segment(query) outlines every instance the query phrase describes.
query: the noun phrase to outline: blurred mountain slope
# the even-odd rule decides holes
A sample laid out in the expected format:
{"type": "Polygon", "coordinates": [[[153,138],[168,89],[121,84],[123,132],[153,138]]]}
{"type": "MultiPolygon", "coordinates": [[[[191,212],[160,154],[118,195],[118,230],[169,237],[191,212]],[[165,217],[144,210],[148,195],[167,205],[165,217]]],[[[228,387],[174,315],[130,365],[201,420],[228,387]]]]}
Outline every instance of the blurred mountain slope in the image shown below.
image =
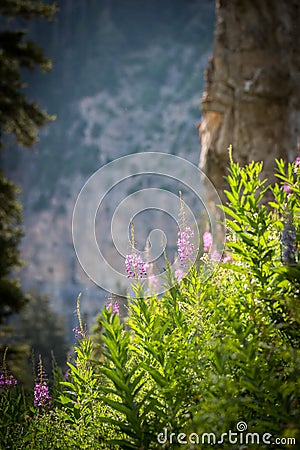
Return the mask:
{"type": "Polygon", "coordinates": [[[130,0],[98,1],[66,0],[57,2],[60,10],[54,23],[48,25],[36,21],[31,25],[30,34],[39,37],[39,42],[53,62],[53,71],[46,76],[34,74],[28,78],[29,91],[50,113],[57,115],[57,120],[40,134],[40,140],[33,154],[17,151],[4,161],[7,173],[23,188],[25,235],[22,248],[23,257],[29,263],[21,272],[22,283],[25,289],[37,289],[42,293],[48,293],[56,310],[68,316],[73,312],[78,291],[84,291],[84,308],[94,315],[105,299],[105,294],[87,278],[77,261],[72,243],[71,228],[72,213],[77,195],[88,177],[104,164],[123,155],[139,152],[158,151],[180,155],[197,164],[200,152],[197,128],[200,117],[199,104],[203,87],[203,73],[212,49],[212,39],[215,17],[213,0],[178,0],[150,1],[130,0]]]}

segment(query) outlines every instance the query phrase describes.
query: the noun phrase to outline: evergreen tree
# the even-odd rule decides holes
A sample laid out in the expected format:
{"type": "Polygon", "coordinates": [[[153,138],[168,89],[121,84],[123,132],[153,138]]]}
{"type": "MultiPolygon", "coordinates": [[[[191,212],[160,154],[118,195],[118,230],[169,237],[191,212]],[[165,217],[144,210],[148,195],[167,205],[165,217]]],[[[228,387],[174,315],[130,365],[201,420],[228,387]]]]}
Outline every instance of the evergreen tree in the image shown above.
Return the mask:
{"type": "Polygon", "coordinates": [[[15,137],[18,144],[27,147],[32,146],[37,140],[37,134],[38,128],[44,125],[46,121],[54,119],[39,108],[36,102],[28,100],[24,90],[26,86],[22,79],[22,68],[32,70],[37,67],[43,71],[51,70],[51,61],[45,57],[42,49],[29,39],[27,39],[27,30],[18,28],[25,22],[35,17],[51,19],[56,11],[56,6],[46,4],[38,0],[2,0],[0,3],[0,22],[1,28],[7,28],[0,31],[0,127],[1,133],[0,140],[0,144],[3,145],[3,135],[7,134],[15,137]]]}
{"type": "Polygon", "coordinates": [[[32,292],[28,302],[19,315],[19,332],[21,340],[29,344],[35,370],[38,366],[40,355],[46,372],[49,378],[52,372],[53,356],[59,368],[65,369],[68,348],[65,337],[64,325],[61,317],[56,314],[52,309],[49,300],[46,295],[41,295],[37,292],[32,292]]]}
{"type": "MultiPolygon", "coordinates": [[[[38,129],[53,118],[40,108],[36,102],[28,99],[25,91],[26,85],[23,80],[23,69],[31,70],[38,68],[44,72],[51,68],[50,60],[45,57],[42,49],[29,39],[27,35],[26,25],[29,20],[36,18],[52,19],[56,10],[55,4],[47,4],[40,0],[1,0],[0,5],[0,148],[1,152],[13,138],[19,146],[30,147],[38,141],[38,129]]],[[[11,271],[21,264],[18,248],[22,234],[21,219],[21,205],[17,197],[18,189],[13,182],[7,179],[2,171],[0,171],[0,328],[0,355],[5,353],[5,348],[9,345],[13,354],[18,354],[18,349],[13,347],[11,331],[6,322],[11,314],[19,312],[26,302],[26,296],[20,288],[17,281],[10,277],[11,271]]]]}
{"type": "Polygon", "coordinates": [[[25,296],[18,285],[17,281],[9,278],[10,270],[15,267],[21,264],[19,257],[18,247],[20,239],[22,235],[21,222],[21,205],[16,196],[18,191],[15,185],[5,177],[0,170],[0,325],[4,322],[6,318],[15,312],[18,312],[25,302],[25,296]]]}
{"type": "MultiPolygon", "coordinates": [[[[34,17],[51,19],[56,11],[55,5],[49,5],[37,0],[1,0],[0,5],[0,137],[0,147],[2,151],[8,139],[5,135],[15,137],[18,145],[30,147],[37,141],[38,128],[44,125],[47,121],[53,119],[46,112],[42,111],[36,103],[27,99],[25,91],[26,86],[22,79],[22,72],[23,68],[31,70],[38,66],[42,71],[51,69],[51,63],[44,55],[42,50],[30,40],[26,38],[27,32],[19,27],[34,17]]],[[[0,171],[0,322],[0,326],[6,316],[14,312],[18,312],[24,303],[25,298],[16,281],[9,278],[10,271],[20,264],[18,246],[22,235],[21,226],[21,206],[17,196],[18,190],[13,183],[5,178],[4,174],[0,171]]]]}

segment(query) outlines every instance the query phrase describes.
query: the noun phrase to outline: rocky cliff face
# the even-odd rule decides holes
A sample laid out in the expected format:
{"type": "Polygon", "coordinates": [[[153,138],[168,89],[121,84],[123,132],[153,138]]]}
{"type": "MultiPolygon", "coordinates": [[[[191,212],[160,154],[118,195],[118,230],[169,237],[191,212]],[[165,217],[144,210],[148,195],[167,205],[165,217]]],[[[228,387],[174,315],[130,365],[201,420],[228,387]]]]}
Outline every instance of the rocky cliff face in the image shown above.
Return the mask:
{"type": "Polygon", "coordinates": [[[293,160],[296,154],[297,140],[300,135],[300,38],[299,30],[300,16],[300,1],[264,0],[243,1],[235,0],[218,0],[216,8],[217,18],[214,39],[214,52],[209,61],[209,65],[206,71],[206,86],[202,100],[203,119],[199,130],[202,148],[200,166],[221,193],[226,184],[224,180],[228,158],[227,148],[232,143],[235,159],[243,164],[253,160],[264,160],[264,173],[271,179],[274,168],[274,158],[282,157],[287,160],[293,160]]]}

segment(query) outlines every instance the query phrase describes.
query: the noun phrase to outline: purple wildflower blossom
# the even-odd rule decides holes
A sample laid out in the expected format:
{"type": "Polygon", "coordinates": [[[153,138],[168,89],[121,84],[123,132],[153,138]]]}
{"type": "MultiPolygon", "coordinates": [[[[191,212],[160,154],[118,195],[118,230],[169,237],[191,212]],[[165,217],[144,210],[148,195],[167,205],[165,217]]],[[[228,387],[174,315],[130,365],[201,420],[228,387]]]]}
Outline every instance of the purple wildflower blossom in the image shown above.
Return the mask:
{"type": "Polygon", "coordinates": [[[203,240],[204,252],[209,252],[213,242],[212,234],[210,232],[206,231],[203,235],[203,240]]]}
{"type": "Polygon", "coordinates": [[[178,234],[178,238],[177,242],[179,259],[180,259],[180,265],[185,266],[188,261],[192,257],[194,250],[194,246],[190,241],[190,239],[194,237],[194,233],[191,229],[190,227],[185,227],[185,231],[179,231],[178,234]]]}
{"type": "Polygon", "coordinates": [[[231,262],[232,260],[232,259],[231,255],[225,255],[222,260],[223,263],[231,262]]]}
{"type": "Polygon", "coordinates": [[[49,394],[49,390],[46,382],[42,381],[35,384],[34,391],[34,406],[43,408],[51,404],[51,398],[49,394]]]}
{"type": "Polygon", "coordinates": [[[16,386],[17,384],[17,380],[12,376],[14,375],[9,375],[9,376],[2,373],[0,376],[0,388],[4,389],[8,388],[12,386],[16,386]]]}
{"type": "Polygon", "coordinates": [[[120,307],[117,301],[113,302],[111,302],[106,305],[106,309],[109,310],[112,308],[112,313],[114,314],[118,314],[119,316],[120,311],[120,307]]]}
{"type": "Polygon", "coordinates": [[[175,278],[176,278],[178,283],[181,282],[181,281],[183,278],[185,274],[183,270],[181,268],[177,268],[179,269],[176,269],[175,274],[175,278]]]}
{"type": "Polygon", "coordinates": [[[211,256],[211,260],[213,260],[219,262],[221,261],[221,254],[219,252],[215,250],[212,254],[211,256]]]}
{"type": "Polygon", "coordinates": [[[149,265],[143,261],[141,256],[134,253],[133,254],[127,255],[125,261],[127,277],[130,278],[145,278],[147,275],[147,270],[149,265]]]}
{"type": "Polygon", "coordinates": [[[297,174],[299,173],[300,167],[300,157],[297,157],[294,162],[294,173],[297,174]]]}
{"type": "Polygon", "coordinates": [[[86,325],[83,330],[82,328],[81,330],[81,328],[79,325],[75,327],[72,331],[74,332],[76,339],[82,339],[86,337],[87,330],[86,329],[86,325]]]}
{"type": "Polygon", "coordinates": [[[282,188],[283,190],[284,191],[288,194],[292,193],[292,190],[289,184],[285,182],[282,188]]]}

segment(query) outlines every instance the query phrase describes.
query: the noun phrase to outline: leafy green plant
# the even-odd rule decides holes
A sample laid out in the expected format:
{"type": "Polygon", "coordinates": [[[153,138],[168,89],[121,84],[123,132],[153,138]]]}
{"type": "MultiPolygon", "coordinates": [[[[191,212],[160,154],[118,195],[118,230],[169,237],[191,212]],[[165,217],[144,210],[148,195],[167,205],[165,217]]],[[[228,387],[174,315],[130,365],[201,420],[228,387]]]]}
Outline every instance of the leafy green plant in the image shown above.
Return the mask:
{"type": "MultiPolygon", "coordinates": [[[[167,261],[165,276],[168,289],[163,295],[149,294],[143,276],[148,267],[134,252],[126,258],[126,273],[134,279],[132,295],[128,297],[127,318],[121,318],[119,304],[112,300],[97,318],[97,327],[92,338],[88,336],[80,316],[80,297],[78,303],[79,326],[76,330],[78,341],[74,348],[74,356],[68,364],[68,377],[64,380],[57,372],[50,403],[45,409],[29,406],[33,399],[24,400],[18,391],[0,392],[0,401],[5,427],[0,428],[2,442],[14,449],[24,448],[51,449],[116,449],[133,450],[170,448],[205,449],[214,444],[220,448],[247,449],[246,432],[252,432],[251,439],[258,439],[266,433],[273,439],[279,438],[278,448],[300,448],[300,370],[299,239],[300,222],[299,161],[287,165],[277,160],[277,175],[281,182],[272,186],[261,178],[262,163],[252,163],[242,168],[231,158],[227,192],[228,202],[223,208],[228,217],[226,243],[231,259],[225,263],[208,255],[212,235],[206,234],[201,245],[205,252],[195,267],[191,267],[187,275],[177,281],[167,261]],[[237,435],[236,441],[229,441],[229,431],[237,435]],[[237,428],[241,423],[246,431],[237,428]],[[12,429],[16,423],[18,434],[12,429]]],[[[179,236],[181,262],[185,263],[193,249],[188,239],[192,231],[188,228],[179,236]]],[[[270,448],[268,443],[253,441],[260,448],[270,448]]]]}

